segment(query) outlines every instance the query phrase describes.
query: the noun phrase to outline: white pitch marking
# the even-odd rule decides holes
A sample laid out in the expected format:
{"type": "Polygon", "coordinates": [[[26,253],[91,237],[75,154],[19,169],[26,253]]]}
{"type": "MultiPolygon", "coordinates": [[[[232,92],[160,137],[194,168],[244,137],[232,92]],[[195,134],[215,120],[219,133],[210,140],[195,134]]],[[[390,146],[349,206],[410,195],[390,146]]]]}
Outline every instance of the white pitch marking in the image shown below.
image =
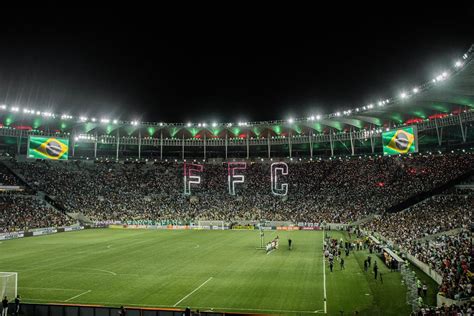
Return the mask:
{"type": "Polygon", "coordinates": [[[322,256],[323,262],[323,275],[324,293],[324,312],[326,315],[327,311],[327,300],[326,285],[326,281],[325,264],[324,247],[325,234],[325,230],[323,228],[323,252],[322,256]]]}
{"type": "Polygon", "coordinates": [[[175,307],[184,300],[197,291],[203,286],[211,280],[214,278],[212,277],[211,277],[208,279],[200,285],[195,289],[180,300],[175,304],[172,306],[175,307]]]}
{"type": "Polygon", "coordinates": [[[99,269],[93,269],[91,268],[90,270],[98,271],[103,272],[116,276],[118,274],[116,273],[111,271],[99,269]]]}
{"type": "Polygon", "coordinates": [[[70,298],[64,301],[67,302],[68,302],[81,296],[91,292],[93,290],[90,290],[86,291],[70,298]]]}

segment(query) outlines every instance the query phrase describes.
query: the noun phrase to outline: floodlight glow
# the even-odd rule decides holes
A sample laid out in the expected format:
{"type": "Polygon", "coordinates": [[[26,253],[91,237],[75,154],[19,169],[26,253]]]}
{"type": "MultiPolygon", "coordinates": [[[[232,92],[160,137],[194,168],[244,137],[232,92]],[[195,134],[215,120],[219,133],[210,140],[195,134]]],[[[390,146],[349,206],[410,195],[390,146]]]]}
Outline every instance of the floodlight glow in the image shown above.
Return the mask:
{"type": "Polygon", "coordinates": [[[7,106],[3,104],[4,105],[0,105],[0,109],[4,110],[7,109],[7,106]]]}
{"type": "Polygon", "coordinates": [[[459,68],[460,67],[462,66],[462,62],[459,60],[458,59],[455,63],[455,67],[459,68]]]}
{"type": "Polygon", "coordinates": [[[11,110],[13,112],[18,112],[19,110],[19,108],[17,107],[12,107],[11,110]]]}
{"type": "Polygon", "coordinates": [[[187,125],[187,127],[191,127],[192,123],[190,122],[188,122],[187,125]]]}
{"type": "Polygon", "coordinates": [[[378,104],[378,106],[381,106],[385,103],[383,101],[379,101],[378,104]]]}
{"type": "Polygon", "coordinates": [[[203,125],[200,123],[198,123],[198,127],[201,127],[203,125]]]}
{"type": "Polygon", "coordinates": [[[104,118],[100,120],[102,124],[103,123],[110,123],[110,121],[111,120],[107,119],[104,118]]]}
{"type": "Polygon", "coordinates": [[[316,120],[315,119],[315,116],[312,115],[312,117],[311,115],[309,119],[312,121],[316,120]]]}
{"type": "Polygon", "coordinates": [[[159,126],[163,126],[163,123],[161,122],[160,121],[159,126]]]}
{"type": "Polygon", "coordinates": [[[117,124],[118,122],[117,118],[116,120],[115,118],[113,121],[113,124],[117,124]]]}
{"type": "Polygon", "coordinates": [[[206,123],[202,123],[202,126],[205,127],[208,125],[206,123]]]}
{"type": "Polygon", "coordinates": [[[81,122],[84,122],[88,120],[87,117],[81,116],[80,119],[81,122]]]}
{"type": "Polygon", "coordinates": [[[418,93],[419,91],[420,90],[416,87],[415,88],[414,87],[412,91],[414,92],[412,93],[418,93]]]}
{"type": "Polygon", "coordinates": [[[406,92],[402,92],[400,95],[400,97],[403,99],[408,97],[406,96],[408,96],[406,92]]]}
{"type": "Polygon", "coordinates": [[[316,118],[318,120],[322,119],[321,118],[321,115],[317,115],[316,118]]]}
{"type": "Polygon", "coordinates": [[[291,125],[294,121],[294,119],[293,118],[289,118],[288,121],[291,125]]]}
{"type": "Polygon", "coordinates": [[[217,125],[216,121],[215,123],[214,121],[212,124],[212,127],[216,127],[217,125]]]}

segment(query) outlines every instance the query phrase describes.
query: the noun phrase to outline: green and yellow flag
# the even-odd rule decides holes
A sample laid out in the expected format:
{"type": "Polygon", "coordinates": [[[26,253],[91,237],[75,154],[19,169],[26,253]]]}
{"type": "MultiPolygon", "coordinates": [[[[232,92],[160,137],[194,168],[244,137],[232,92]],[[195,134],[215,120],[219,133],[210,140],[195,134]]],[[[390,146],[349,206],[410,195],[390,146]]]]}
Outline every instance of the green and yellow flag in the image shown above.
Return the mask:
{"type": "Polygon", "coordinates": [[[384,155],[406,154],[409,153],[417,152],[417,135],[415,127],[406,127],[382,133],[383,151],[384,155]]]}
{"type": "Polygon", "coordinates": [[[28,157],[31,158],[41,159],[64,160],[68,160],[68,139],[57,138],[51,137],[38,137],[32,136],[29,138],[28,157]]]}

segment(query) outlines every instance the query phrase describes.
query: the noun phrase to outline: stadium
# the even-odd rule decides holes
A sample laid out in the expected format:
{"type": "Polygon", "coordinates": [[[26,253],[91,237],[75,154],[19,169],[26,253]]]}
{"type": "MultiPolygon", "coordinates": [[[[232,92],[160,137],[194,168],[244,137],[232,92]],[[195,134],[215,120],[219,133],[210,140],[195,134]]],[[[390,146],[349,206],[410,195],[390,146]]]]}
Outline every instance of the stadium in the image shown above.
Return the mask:
{"type": "Polygon", "coordinates": [[[46,111],[40,107],[0,104],[0,291],[5,315],[202,315],[246,314],[409,315],[471,315],[473,306],[474,260],[473,236],[474,185],[474,45],[436,75],[393,96],[337,112],[266,121],[147,122],[134,119],[123,120],[105,116],[46,111]]]}

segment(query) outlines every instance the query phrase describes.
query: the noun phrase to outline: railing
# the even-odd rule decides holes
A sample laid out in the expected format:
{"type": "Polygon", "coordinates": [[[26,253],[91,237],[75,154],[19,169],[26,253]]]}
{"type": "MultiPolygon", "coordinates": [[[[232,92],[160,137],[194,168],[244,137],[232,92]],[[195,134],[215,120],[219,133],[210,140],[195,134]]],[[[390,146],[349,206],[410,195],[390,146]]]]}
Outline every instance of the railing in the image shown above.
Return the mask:
{"type": "MultiPolygon", "coordinates": [[[[20,315],[25,316],[115,316],[119,315],[120,308],[115,307],[111,307],[96,305],[55,304],[42,304],[29,303],[25,304],[21,304],[20,315]]],[[[159,309],[153,308],[125,307],[127,316],[182,316],[186,313],[183,309],[170,308],[161,308],[159,309]]],[[[211,315],[215,316],[226,315],[234,315],[237,313],[229,313],[209,312],[199,312],[199,315],[211,315]]],[[[15,307],[14,304],[10,304],[9,311],[13,312],[15,307]]],[[[195,310],[190,313],[190,315],[198,315],[195,310]]]]}
{"type": "MultiPolygon", "coordinates": [[[[69,138],[77,143],[82,143],[117,144],[117,138],[120,145],[165,146],[163,147],[176,146],[194,147],[209,146],[258,146],[269,145],[271,146],[280,145],[326,143],[333,143],[338,141],[345,142],[349,141],[352,142],[358,140],[363,141],[380,137],[382,132],[381,128],[370,130],[361,130],[346,132],[337,132],[332,131],[326,134],[300,135],[284,136],[280,137],[220,138],[167,138],[126,136],[108,135],[81,134],[61,133],[50,133],[43,131],[27,131],[4,127],[0,129],[0,136],[21,137],[27,137],[31,135],[38,135],[56,137],[64,137],[69,138]]],[[[474,111],[467,111],[456,115],[451,115],[441,118],[420,122],[415,125],[419,132],[457,125],[462,126],[469,122],[474,122],[474,111]]]]}

